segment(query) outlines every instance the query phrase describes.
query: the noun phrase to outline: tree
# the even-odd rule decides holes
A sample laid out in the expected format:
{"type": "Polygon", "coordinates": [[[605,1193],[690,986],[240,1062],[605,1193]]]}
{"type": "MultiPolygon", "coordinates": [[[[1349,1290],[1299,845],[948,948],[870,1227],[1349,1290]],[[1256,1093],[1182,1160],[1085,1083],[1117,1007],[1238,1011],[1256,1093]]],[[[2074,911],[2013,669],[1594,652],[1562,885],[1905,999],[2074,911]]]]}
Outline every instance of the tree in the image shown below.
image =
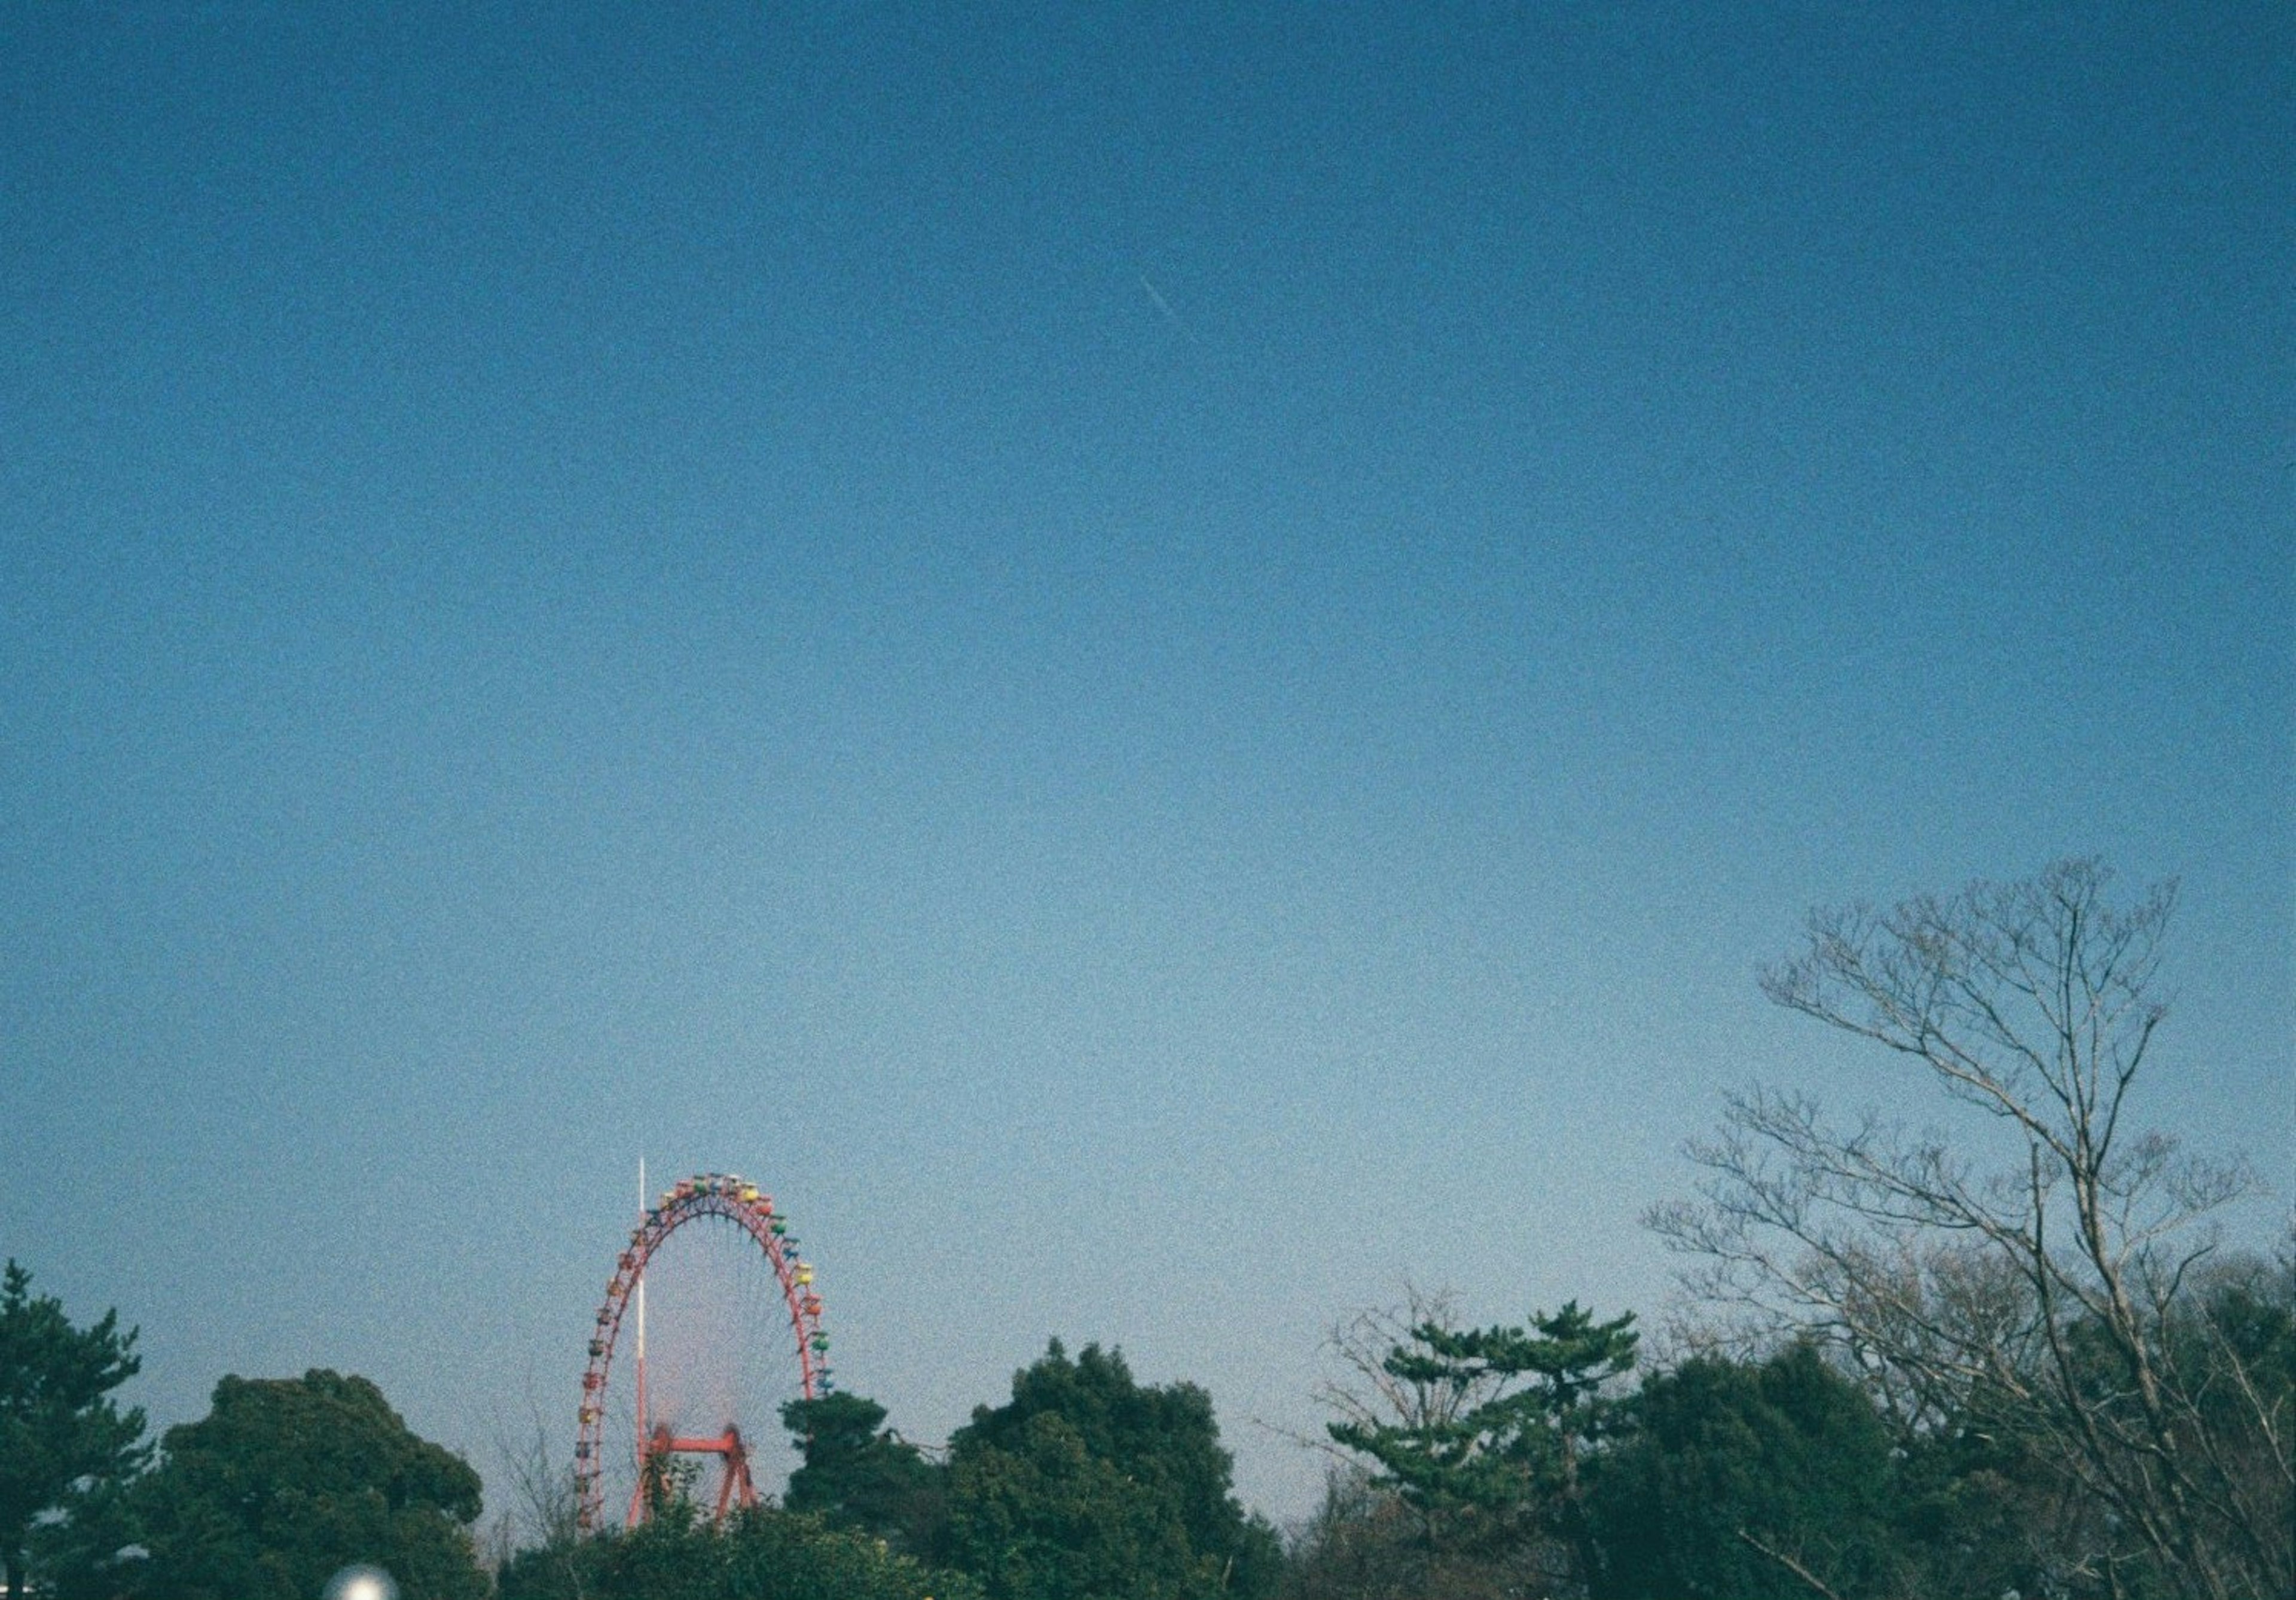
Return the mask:
{"type": "Polygon", "coordinates": [[[800,1443],[804,1463],[791,1473],[783,1502],[789,1510],[818,1515],[829,1527],[858,1530],[884,1540],[897,1551],[922,1557],[931,1554],[945,1514],[945,1473],[911,1444],[882,1427],[885,1407],[863,1397],[840,1392],[789,1402],[782,1409],[783,1421],[800,1443]]]}
{"type": "Polygon", "coordinates": [[[1431,1543],[1439,1537],[1496,1547],[1538,1537],[1558,1540],[1568,1555],[1567,1571],[1553,1575],[1557,1582],[1591,1581],[1599,1557],[1585,1517],[1586,1467],[1612,1431],[1618,1407],[1611,1388],[1634,1364],[1638,1339],[1631,1312],[1601,1324],[1573,1301],[1552,1315],[1535,1314],[1528,1325],[1458,1331],[1436,1322],[1422,1323],[1382,1362],[1384,1372],[1415,1396],[1418,1422],[1377,1423],[1349,1418],[1328,1425],[1333,1441],[1375,1464],[1375,1481],[1390,1488],[1421,1513],[1431,1543]]]}
{"type": "Polygon", "coordinates": [[[2249,1552],[2252,1565],[2283,1584],[2282,1593],[2296,1592],[2296,1569],[2289,1547],[2296,1541],[2296,1472],[2292,1472],[2292,1455],[2296,1455],[2296,1229],[2292,1229],[2276,1260],[2238,1258],[2215,1265],[2182,1301],[2166,1330],[2171,1369],[2179,1378],[2180,1423],[2191,1448],[2206,1456],[2205,1478],[2226,1506],[2218,1537],[2258,1530],[2281,1534],[2249,1552]]]}
{"type": "Polygon", "coordinates": [[[1756,1335],[1796,1328],[1829,1343],[1875,1387],[1908,1438],[1957,1424],[2019,1437],[2035,1457],[2056,1464],[2105,1530],[2062,1579],[2120,1594],[2140,1567],[2172,1592],[2210,1600],[2296,1593],[2287,1419],[2233,1341],[2177,1338],[2189,1290],[2218,1244],[2210,1216],[2248,1186],[2243,1168],[2185,1156],[2169,1137],[2139,1128],[2134,1094],[2167,1010],[2154,990],[2175,893],[2165,885],[2118,902],[2100,862],[2069,859],[2022,882],[1973,884],[1957,896],[1812,914],[1806,951],[1763,976],[1770,999],[1878,1048],[1972,1121],[1960,1137],[1910,1133],[1874,1115],[1838,1124],[1806,1096],[1760,1089],[1729,1099],[1720,1136],[1690,1149],[1706,1174],[1701,1202],[1660,1208],[1651,1222],[1693,1260],[1692,1290],[1744,1314],[1756,1335]],[[2262,1461],[2264,1493],[2236,1489],[2229,1461],[2262,1461]],[[2267,1441],[2254,1451],[2232,1448],[2234,1437],[2267,1441]]]}
{"type": "MultiPolygon", "coordinates": [[[[11,1259],[0,1276],[0,1561],[11,1596],[23,1596],[35,1571],[34,1545],[65,1555],[79,1537],[110,1522],[104,1514],[120,1488],[148,1459],[141,1408],[120,1412],[110,1395],[140,1369],[134,1329],[120,1333],[112,1310],[85,1329],[73,1326],[57,1299],[30,1294],[30,1273],[11,1259]]],[[[119,1547],[77,1552],[86,1562],[102,1558],[119,1547]]]]}
{"type": "Polygon", "coordinates": [[[509,1489],[506,1505],[501,1505],[487,1533],[487,1564],[500,1576],[515,1562],[554,1567],[572,1595],[580,1589],[574,1560],[584,1536],[580,1524],[580,1484],[548,1424],[529,1400],[532,1414],[524,1435],[514,1441],[506,1429],[498,1427],[495,1435],[496,1455],[509,1489]]]}
{"type": "Polygon", "coordinates": [[[1428,1292],[1406,1284],[1402,1304],[1362,1309],[1333,1327],[1325,1337],[1323,1349],[1339,1374],[1316,1383],[1313,1397],[1333,1416],[1321,1440],[1300,1438],[1298,1441],[1330,1453],[1351,1466],[1360,1466],[1361,1455],[1337,1441],[1334,1432],[1357,1433],[1387,1428],[1415,1432],[1445,1429],[1496,1395],[1505,1385],[1505,1374],[1449,1367],[1431,1369],[1420,1363],[1396,1365],[1396,1353],[1409,1347],[1427,1329],[1446,1338],[1462,1332],[1456,1296],[1447,1291],[1428,1292]]]}
{"type": "Polygon", "coordinates": [[[1332,1416],[1319,1438],[1293,1434],[1296,1442],[1333,1456],[1319,1509],[1291,1534],[1283,1592],[1295,1600],[1478,1600],[1517,1594],[1537,1567],[1520,1552],[1455,1537],[1451,1516],[1423,1497],[1405,1498],[1393,1481],[1378,1480],[1362,1455],[1333,1438],[1395,1428],[1415,1435],[1446,1428],[1498,1392],[1505,1383],[1497,1374],[1390,1367],[1391,1358],[1425,1327],[1455,1333],[1461,1329],[1456,1296],[1406,1284],[1402,1303],[1363,1309],[1332,1326],[1323,1343],[1334,1374],[1316,1383],[1313,1396],[1332,1416]]]}
{"type": "Polygon", "coordinates": [[[314,1369],[298,1380],[222,1379],[207,1418],[167,1431],[161,1463],[139,1483],[135,1497],[150,1558],[149,1592],[170,1600],[308,1600],[337,1570],[353,1562],[370,1562],[391,1571],[406,1600],[482,1600],[489,1588],[474,1558],[469,1529],[480,1509],[480,1481],[466,1462],[411,1432],[375,1385],[364,1378],[314,1369]]]}
{"type": "MultiPolygon", "coordinates": [[[[933,1569],[897,1553],[862,1532],[825,1528],[814,1518],[759,1508],[750,1512],[732,1522],[722,1539],[726,1559],[726,1582],[718,1593],[726,1600],[980,1600],[980,1586],[962,1574],[933,1569]]],[[[650,1591],[631,1600],[654,1600],[650,1591]]]]}
{"type": "Polygon", "coordinates": [[[1014,1375],[1012,1400],[997,1408],[980,1407],[951,1440],[947,1550],[952,1563],[979,1577],[992,1600],[1085,1600],[1088,1596],[1187,1600],[1230,1593],[1250,1599],[1273,1589],[1281,1556],[1272,1530],[1245,1514],[1230,1492],[1231,1457],[1220,1446],[1210,1398],[1195,1385],[1141,1386],[1119,1354],[1089,1344],[1073,1361],[1055,1339],[1044,1358],[1014,1375]]]}
{"type": "Polygon", "coordinates": [[[1595,1594],[1627,1600],[1681,1596],[1731,1596],[1734,1600],[1805,1600],[1813,1594],[1840,1599],[1890,1593],[1905,1562],[1893,1517],[1893,1441],[1863,1390],[1829,1367],[1811,1345],[1796,1343],[1757,1366],[1705,1355],[1646,1380],[1631,1404],[1634,1432],[1611,1456],[1592,1497],[1592,1518],[1605,1555],[1595,1594]]]}

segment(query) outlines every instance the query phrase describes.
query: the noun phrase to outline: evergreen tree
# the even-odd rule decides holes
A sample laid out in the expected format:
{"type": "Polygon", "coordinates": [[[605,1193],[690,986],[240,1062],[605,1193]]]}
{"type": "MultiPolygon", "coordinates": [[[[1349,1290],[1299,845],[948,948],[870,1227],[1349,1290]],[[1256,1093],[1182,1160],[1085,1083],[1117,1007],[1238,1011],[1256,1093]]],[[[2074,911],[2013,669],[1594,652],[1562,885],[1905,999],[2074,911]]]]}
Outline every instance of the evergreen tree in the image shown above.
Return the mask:
{"type": "Polygon", "coordinates": [[[834,1393],[783,1406],[783,1421],[800,1443],[804,1463],[791,1473],[783,1502],[790,1511],[816,1514],[831,1528],[859,1530],[886,1541],[893,1549],[922,1558],[931,1555],[945,1513],[945,1473],[912,1445],[882,1426],[887,1415],[882,1406],[857,1395],[834,1393]]]}
{"type": "Polygon", "coordinates": [[[1089,1345],[1072,1361],[1056,1339],[1042,1359],[1014,1375],[1012,1401],[997,1408],[980,1407],[951,1442],[947,1549],[954,1563],[979,1576],[992,1600],[1080,1600],[1102,1596],[1146,1600],[1189,1600],[1225,1594],[1251,1598],[1273,1589],[1281,1557],[1272,1530],[1244,1513],[1230,1493],[1231,1458],[1220,1444],[1210,1398],[1193,1384],[1141,1387],[1119,1353],[1089,1345]]]}
{"type": "Polygon", "coordinates": [[[1719,1134],[1688,1151],[1705,1170],[1701,1200],[1658,1208],[1649,1219],[1693,1263],[1688,1286],[1730,1309],[1739,1334],[1795,1333],[1833,1345],[1887,1399],[1906,1440],[1972,1420],[2064,1481],[2069,1517],[2049,1586],[2091,1583],[2112,1596],[2155,1590],[2187,1600],[2281,1600],[2296,1592],[2288,1423],[2271,1383],[2272,1346],[2250,1348],[2193,1317],[2192,1292],[2220,1254],[2219,1214],[2253,1187],[2243,1163],[2185,1152],[2143,1114],[2168,1007],[2160,977],[2177,896],[2173,883],[2125,896],[2101,860],[2061,859],[2028,878],[1911,898],[1885,911],[1864,903],[1812,914],[1802,953],[1765,972],[1766,995],[1866,1047],[1875,1067],[1924,1088],[1948,1121],[1912,1130],[1866,1113],[1841,1118],[1804,1094],[1762,1088],[1730,1096],[1719,1134]]]}
{"type": "Polygon", "coordinates": [[[1802,1600],[1820,1591],[1846,1600],[1894,1592],[1906,1559],[1891,1520],[1895,1490],[1890,1432],[1861,1388],[1832,1370],[1810,1347],[1798,1343],[1758,1367],[1704,1357],[1646,1381],[1630,1407],[1633,1435],[1612,1454],[1592,1496],[1590,1520],[1604,1553],[1594,1592],[1606,1600],[1659,1600],[1670,1596],[1711,1596],[1739,1600],[1802,1600]]]}
{"type": "Polygon", "coordinates": [[[217,1385],[209,1417],[168,1430],[161,1465],[137,1483],[135,1497],[150,1556],[149,1592],[169,1600],[309,1600],[338,1569],[355,1562],[374,1563],[393,1573],[406,1600],[482,1600],[488,1586],[474,1558],[468,1529],[480,1511],[480,1480],[466,1462],[410,1432],[374,1384],[364,1378],[314,1369],[299,1379],[255,1381],[227,1376],[217,1385]]]}
{"type": "Polygon", "coordinates": [[[139,1370],[135,1329],[121,1333],[112,1310],[85,1329],[73,1326],[57,1299],[30,1294],[30,1274],[11,1259],[0,1276],[0,1562],[11,1596],[24,1596],[33,1577],[53,1583],[59,1567],[94,1565],[124,1543],[113,1509],[119,1489],[148,1457],[142,1409],[121,1412],[109,1396],[139,1370]],[[111,1541],[92,1536],[111,1529],[111,1541]]]}
{"type": "Polygon", "coordinates": [[[1401,1382],[1483,1392],[1480,1402],[1417,1424],[1340,1423],[1328,1425],[1333,1440],[1375,1464],[1375,1478],[1423,1512],[1429,1541],[1493,1547],[1539,1537],[1559,1540],[1578,1582],[1591,1578],[1598,1555],[1585,1518],[1585,1492],[1589,1461],[1615,1430],[1619,1401],[1608,1391],[1634,1364],[1638,1339],[1631,1312],[1601,1324],[1572,1301],[1553,1315],[1535,1315],[1528,1325],[1458,1331],[1431,1322],[1419,1326],[1387,1357],[1386,1370],[1401,1382]]]}
{"type": "Polygon", "coordinates": [[[768,1506],[741,1510],[721,1526],[695,1515],[688,1504],[631,1531],[586,1539],[568,1552],[524,1551],[506,1563],[499,1578],[498,1600],[981,1600],[979,1587],[963,1574],[934,1570],[891,1551],[863,1532],[827,1528],[818,1518],[768,1506]]]}

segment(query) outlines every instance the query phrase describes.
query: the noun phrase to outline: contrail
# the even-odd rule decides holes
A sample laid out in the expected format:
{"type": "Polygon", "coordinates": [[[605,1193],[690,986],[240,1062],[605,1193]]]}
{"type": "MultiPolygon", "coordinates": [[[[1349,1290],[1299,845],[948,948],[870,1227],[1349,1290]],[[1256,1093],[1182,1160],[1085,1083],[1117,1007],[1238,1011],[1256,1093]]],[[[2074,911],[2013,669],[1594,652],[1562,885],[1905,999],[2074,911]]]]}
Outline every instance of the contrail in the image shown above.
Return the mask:
{"type": "Polygon", "coordinates": [[[1171,326],[1185,338],[1193,341],[1193,333],[1152,283],[1143,274],[1138,275],[1139,283],[1156,308],[1171,326]]]}

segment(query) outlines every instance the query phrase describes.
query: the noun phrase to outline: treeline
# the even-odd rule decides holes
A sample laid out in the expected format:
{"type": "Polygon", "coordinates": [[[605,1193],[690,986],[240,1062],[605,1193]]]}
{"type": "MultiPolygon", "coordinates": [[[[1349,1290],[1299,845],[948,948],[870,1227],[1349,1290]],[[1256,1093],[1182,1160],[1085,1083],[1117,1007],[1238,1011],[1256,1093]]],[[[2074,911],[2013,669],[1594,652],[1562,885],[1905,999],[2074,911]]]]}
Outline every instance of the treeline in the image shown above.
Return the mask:
{"type": "MultiPolygon", "coordinates": [[[[1574,1305],[1518,1327],[1460,1330],[1441,1300],[1365,1317],[1334,1336],[1359,1380],[1333,1397],[1349,1419],[1331,1427],[1338,1452],[1319,1513],[1292,1537],[1283,1585],[1289,1600],[1496,1600],[1500,1596],[1583,1596],[1596,1600],[1729,1596],[1736,1600],[1913,1600],[1919,1596],[2286,1596],[2296,1533],[2285,1446],[2296,1409],[2296,1283],[2286,1261],[2226,1261],[2179,1294],[2162,1337],[2177,1348],[2175,1383],[2214,1414],[2187,1440],[2184,1512],[2194,1538],[2163,1550],[2084,1481],[2089,1467],[2056,1448],[2050,1426],[2005,1385],[1976,1383],[1941,1412],[1916,1417],[1891,1409],[1887,1390],[1810,1336],[1758,1357],[1690,1352],[1627,1382],[1638,1343],[1630,1316],[1598,1323],[1574,1305]],[[1362,1333],[1409,1317],[1408,1333],[1374,1360],[1362,1333]]],[[[2100,1337],[2078,1331],[2082,1402],[2106,1407],[2122,1399],[2120,1365],[2100,1337]]],[[[2164,1499],[2177,1491],[2157,1456],[2164,1499]]]]}
{"type": "Polygon", "coordinates": [[[1209,1396],[1195,1385],[1141,1386],[1119,1353],[1089,1345],[1073,1358],[1054,1340],[1045,1356],[1015,1375],[1007,1403],[978,1408],[936,1461],[886,1427],[884,1408],[864,1398],[841,1394],[791,1403],[783,1416],[803,1451],[779,1509],[735,1518],[722,1530],[698,1515],[682,1484],[656,1485],[654,1515],[633,1533],[603,1539],[573,1537],[561,1512],[554,1537],[511,1558],[500,1573],[502,1600],[581,1600],[585,1596],[780,1596],[743,1576],[753,1546],[828,1538],[874,1555],[875,1574],[866,1585],[791,1589],[791,1595],[979,1600],[1025,1596],[1267,1596],[1277,1588],[1283,1556],[1275,1531],[1238,1505],[1209,1396]]]}
{"type": "Polygon", "coordinates": [[[0,1552],[10,1594],[70,1600],[297,1600],[351,1560],[384,1564],[418,1600],[1890,1600],[1940,1595],[2056,1600],[2286,1600],[2296,1594],[2296,1229],[2270,1260],[2222,1250],[2214,1217],[2253,1186],[2244,1167],[2193,1160],[2139,1121],[2134,1089],[2156,1075],[2158,959],[2175,897],[2164,887],[2120,901],[2099,863],[2066,861],[2029,880],[1813,915],[1804,951],[1765,974],[1769,997],[1852,1038],[1864,1060],[1916,1075],[1959,1130],[1833,1119],[1808,1098],[1761,1089],[1730,1098],[1718,1134],[1693,1148],[1701,1194],[1647,1218],[1684,1261],[1687,1297],[1659,1359],[1630,1314],[1600,1317],[1573,1302],[1517,1325],[1472,1326],[1439,1294],[1362,1314],[1332,1333],[1324,1500],[1286,1539],[1238,1505],[1209,1397],[1193,1384],[1140,1385],[1115,1350],[1051,1348],[931,1457],[900,1438],[871,1400],[840,1394],[785,1409],[804,1457],[780,1504],[715,1523],[674,1473],[648,1486],[653,1516],[633,1532],[580,1536],[570,1470],[530,1472],[525,1547],[478,1554],[479,1480],[464,1462],[413,1435],[368,1382],[318,1371],[294,1381],[224,1380],[207,1419],[169,1430],[154,1461],[141,1416],[109,1398],[137,1369],[133,1340],[110,1315],[81,1329],[12,1261],[0,1291],[0,1552]]]}
{"type": "Polygon", "coordinates": [[[12,1261],[0,1292],[0,1545],[9,1595],[69,1600],[318,1600],[332,1577],[354,1563],[384,1569],[407,1600],[982,1600],[1015,1596],[1271,1596],[1283,1560],[1275,1532],[1237,1504],[1209,1396],[1194,1385],[1141,1386],[1119,1353],[1089,1345],[1072,1358],[1058,1342],[1015,1378],[1006,1404],[979,1408],[937,1461],[896,1436],[873,1401],[841,1394],[791,1403],[784,1414],[803,1450],[781,1504],[739,1512],[720,1523],[698,1506],[693,1471],[674,1460],[647,1486],[650,1516],[635,1530],[588,1537],[576,1524],[577,1483],[562,1468],[517,1486],[530,1495],[525,1548],[504,1542],[480,1557],[481,1481],[466,1461],[413,1433],[371,1381],[317,1369],[292,1380],[223,1379],[206,1418],[168,1429],[154,1460],[141,1411],[120,1411],[109,1395],[139,1369],[133,1342],[111,1315],[81,1329],[12,1261]]]}

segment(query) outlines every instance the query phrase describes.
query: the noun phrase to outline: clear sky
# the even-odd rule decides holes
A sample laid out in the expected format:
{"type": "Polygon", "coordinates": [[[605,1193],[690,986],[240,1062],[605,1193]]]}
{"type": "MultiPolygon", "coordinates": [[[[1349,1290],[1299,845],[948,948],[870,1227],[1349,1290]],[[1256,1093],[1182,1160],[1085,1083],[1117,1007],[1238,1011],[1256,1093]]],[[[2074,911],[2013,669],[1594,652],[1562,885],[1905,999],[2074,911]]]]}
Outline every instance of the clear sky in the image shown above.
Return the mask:
{"type": "Polygon", "coordinates": [[[2154,1115],[2210,1149],[2243,1148],[2290,1194],[2296,447],[2290,424],[2296,11],[2276,4],[999,5],[57,4],[0,7],[0,1243],[78,1311],[140,1323],[156,1420],[199,1415],[216,1378],[333,1366],[373,1376],[420,1430],[473,1454],[535,1401],[570,1434],[583,1340],[630,1214],[634,1171],[739,1170],[775,1190],[819,1263],[840,1380],[938,1439],[1056,1334],[1120,1343],[1144,1377],[1210,1387],[1252,1502],[1283,1518],[1307,1508],[1315,1466],[1250,1419],[1308,1430],[1320,1331],[1414,1279],[1489,1322],[1562,1301],[1661,1311],[1669,1264],[1636,1215],[1691,1184],[1679,1143],[1712,1124],[1722,1091],[1768,1074],[1866,1097],[1874,1063],[1764,1005],[1753,983],[1812,906],[2023,874],[2069,852],[2185,883],[2154,1115]]]}

